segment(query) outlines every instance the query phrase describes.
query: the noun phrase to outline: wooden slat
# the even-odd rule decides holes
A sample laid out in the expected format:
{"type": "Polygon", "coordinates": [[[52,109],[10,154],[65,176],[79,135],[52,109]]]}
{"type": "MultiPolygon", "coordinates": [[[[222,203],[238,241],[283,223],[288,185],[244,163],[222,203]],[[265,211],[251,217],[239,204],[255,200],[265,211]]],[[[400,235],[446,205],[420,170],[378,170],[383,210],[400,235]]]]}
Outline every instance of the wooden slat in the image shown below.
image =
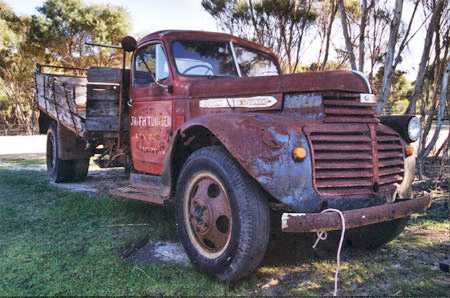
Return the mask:
{"type": "Polygon", "coordinates": [[[100,100],[119,101],[120,91],[117,87],[117,89],[97,89],[92,86],[88,86],[87,90],[87,94],[88,100],[94,99],[96,100],[100,100]]]}
{"type": "Polygon", "coordinates": [[[88,118],[99,116],[113,116],[118,117],[119,111],[119,103],[117,102],[108,101],[100,100],[95,100],[89,99],[87,103],[87,105],[86,114],[88,118]]]}
{"type": "Polygon", "coordinates": [[[119,68],[97,67],[90,67],[87,73],[88,82],[103,82],[120,83],[120,73],[121,69],[119,68]]]}
{"type": "Polygon", "coordinates": [[[87,117],[86,120],[86,129],[89,131],[118,131],[118,117],[116,116],[106,117],[108,116],[100,117],[102,116],[99,116],[95,117],[87,117]]]}

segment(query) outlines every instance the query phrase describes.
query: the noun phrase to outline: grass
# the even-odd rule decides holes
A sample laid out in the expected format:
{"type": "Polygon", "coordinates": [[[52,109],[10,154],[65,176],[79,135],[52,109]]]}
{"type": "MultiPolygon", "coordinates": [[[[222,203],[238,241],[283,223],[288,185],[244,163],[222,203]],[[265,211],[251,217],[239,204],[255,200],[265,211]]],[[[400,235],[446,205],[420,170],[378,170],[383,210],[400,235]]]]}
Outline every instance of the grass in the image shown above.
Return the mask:
{"type": "MultiPolygon", "coordinates": [[[[178,241],[172,205],[161,207],[137,201],[63,190],[48,183],[45,172],[0,170],[0,296],[51,295],[275,295],[330,295],[333,289],[336,251],[331,234],[329,240],[320,242],[318,250],[310,248],[315,239],[315,234],[284,234],[276,230],[272,232],[268,251],[260,269],[245,280],[235,283],[221,283],[197,272],[192,266],[164,263],[145,265],[132,264],[120,258],[117,251],[129,247],[138,241],[147,237],[154,241],[178,241]]],[[[344,250],[341,259],[341,272],[339,278],[339,295],[381,295],[446,296],[450,291],[449,274],[439,270],[437,264],[449,255],[448,201],[443,197],[434,202],[432,208],[422,215],[413,217],[408,228],[396,240],[375,251],[344,250]]],[[[9,161],[13,165],[31,164],[34,160],[9,161]]]]}
{"type": "Polygon", "coordinates": [[[141,202],[109,197],[91,197],[84,193],[73,193],[59,189],[47,183],[45,173],[29,171],[14,171],[0,170],[0,238],[0,295],[150,295],[154,294],[177,295],[207,295],[213,293],[220,295],[236,295],[246,293],[245,284],[235,288],[212,280],[189,267],[170,264],[158,264],[143,266],[128,263],[118,257],[114,251],[115,247],[125,247],[138,240],[148,236],[155,240],[177,241],[175,223],[169,219],[173,217],[173,209],[149,205],[141,202]],[[123,223],[130,224],[149,224],[139,225],[118,226],[123,223]]]}
{"type": "Polygon", "coordinates": [[[46,164],[46,160],[45,159],[37,158],[15,158],[13,159],[0,159],[0,164],[15,166],[21,166],[38,165],[42,165],[46,164]]]}

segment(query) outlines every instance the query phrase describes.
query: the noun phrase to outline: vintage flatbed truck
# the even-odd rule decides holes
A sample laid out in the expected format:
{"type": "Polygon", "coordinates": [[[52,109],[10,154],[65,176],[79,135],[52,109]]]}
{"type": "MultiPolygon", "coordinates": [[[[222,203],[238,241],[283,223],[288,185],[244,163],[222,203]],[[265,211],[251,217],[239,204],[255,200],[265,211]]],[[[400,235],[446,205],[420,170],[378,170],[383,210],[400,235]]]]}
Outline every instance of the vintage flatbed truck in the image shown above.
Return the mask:
{"type": "Polygon", "coordinates": [[[354,246],[375,247],[390,241],[402,231],[410,214],[424,210],[432,203],[428,194],[415,198],[410,197],[415,165],[415,155],[410,144],[420,136],[420,126],[415,116],[393,116],[377,117],[375,110],[376,102],[373,86],[361,72],[341,70],[282,75],[277,57],[267,48],[227,34],[187,31],[161,31],[149,35],[137,42],[131,37],[123,38],[124,64],[122,69],[91,67],[85,77],[45,73],[41,65],[35,73],[37,105],[40,111],[39,123],[41,133],[47,133],[47,165],[49,178],[56,182],[68,182],[82,179],[87,176],[90,157],[97,154],[96,163],[102,167],[124,166],[130,173],[130,186],[111,190],[113,195],[160,204],[175,199],[177,225],[182,244],[195,267],[221,280],[234,280],[246,276],[258,266],[264,255],[269,236],[269,205],[285,211],[279,219],[285,232],[306,232],[340,230],[342,225],[337,213],[319,213],[326,208],[336,208],[343,212],[347,226],[346,241],[354,246]],[[125,52],[131,52],[131,68],[125,69],[125,52]]]}

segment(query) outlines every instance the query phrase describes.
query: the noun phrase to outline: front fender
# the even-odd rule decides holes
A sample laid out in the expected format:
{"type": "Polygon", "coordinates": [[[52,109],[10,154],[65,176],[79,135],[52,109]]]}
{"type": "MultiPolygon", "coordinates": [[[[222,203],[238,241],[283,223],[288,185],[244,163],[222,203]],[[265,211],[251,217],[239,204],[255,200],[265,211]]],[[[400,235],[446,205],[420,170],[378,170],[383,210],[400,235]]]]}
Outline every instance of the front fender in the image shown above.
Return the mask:
{"type": "Polygon", "coordinates": [[[271,114],[253,113],[228,113],[207,115],[195,118],[183,124],[172,138],[167,149],[166,159],[164,163],[162,176],[163,194],[168,195],[171,189],[172,165],[174,158],[173,154],[180,139],[192,127],[203,127],[213,134],[223,145],[248,174],[252,177],[269,193],[276,199],[299,212],[316,212],[320,210],[321,200],[313,188],[312,181],[311,156],[308,143],[301,129],[304,124],[302,119],[271,114]],[[296,162],[292,156],[293,149],[300,146],[307,150],[306,158],[300,162],[296,162]]]}

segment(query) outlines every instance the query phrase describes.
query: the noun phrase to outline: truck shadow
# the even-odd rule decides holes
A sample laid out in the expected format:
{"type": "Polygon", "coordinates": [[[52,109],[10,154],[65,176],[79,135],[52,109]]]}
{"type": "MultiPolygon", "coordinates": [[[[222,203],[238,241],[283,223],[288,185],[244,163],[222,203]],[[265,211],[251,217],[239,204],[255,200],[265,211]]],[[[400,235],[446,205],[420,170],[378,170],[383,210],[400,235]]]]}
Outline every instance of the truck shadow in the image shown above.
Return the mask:
{"type": "Polygon", "coordinates": [[[312,247],[317,238],[317,233],[286,233],[281,231],[281,212],[277,211],[271,211],[271,231],[267,250],[261,266],[284,266],[295,265],[314,262],[314,260],[335,259],[340,238],[340,231],[329,232],[326,240],[321,240],[314,250],[312,247]]]}

